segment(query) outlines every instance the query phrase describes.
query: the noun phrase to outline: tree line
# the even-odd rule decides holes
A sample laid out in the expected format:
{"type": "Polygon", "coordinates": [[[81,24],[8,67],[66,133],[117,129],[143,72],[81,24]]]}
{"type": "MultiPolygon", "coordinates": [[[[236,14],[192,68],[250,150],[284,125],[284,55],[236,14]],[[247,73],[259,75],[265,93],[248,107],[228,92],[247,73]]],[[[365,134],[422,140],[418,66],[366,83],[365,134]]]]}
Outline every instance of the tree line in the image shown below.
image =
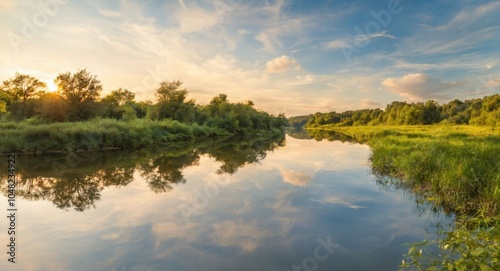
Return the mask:
{"type": "Polygon", "coordinates": [[[14,77],[4,81],[0,87],[0,118],[4,121],[21,121],[32,118],[38,118],[48,123],[57,122],[64,122],[85,121],[97,118],[107,118],[128,121],[143,118],[153,120],[171,119],[182,123],[204,125],[224,129],[229,132],[239,134],[246,134],[253,130],[270,130],[277,129],[282,130],[288,122],[284,115],[275,116],[255,109],[253,102],[249,101],[242,103],[230,103],[226,94],[220,94],[216,96],[206,105],[197,105],[193,99],[187,99],[188,92],[178,80],[161,82],[155,91],[156,103],[149,101],[135,101],[135,94],[127,89],[121,88],[111,91],[108,95],[101,97],[103,86],[96,76],[85,69],[72,73],[61,73],[53,80],[58,90],[54,92],[49,92],[45,83],[34,77],[24,74],[16,73],[14,77]]]}
{"type": "Polygon", "coordinates": [[[441,105],[432,99],[425,102],[410,103],[402,101],[395,101],[387,105],[385,110],[379,109],[371,109],[351,110],[339,113],[334,111],[326,113],[317,113],[309,115],[292,117],[289,120],[290,125],[297,128],[304,126],[310,128],[319,127],[324,125],[337,126],[385,125],[419,125],[442,124],[466,124],[482,126],[496,126],[500,125],[500,94],[483,97],[484,98],[461,101],[456,99],[441,105]]]}

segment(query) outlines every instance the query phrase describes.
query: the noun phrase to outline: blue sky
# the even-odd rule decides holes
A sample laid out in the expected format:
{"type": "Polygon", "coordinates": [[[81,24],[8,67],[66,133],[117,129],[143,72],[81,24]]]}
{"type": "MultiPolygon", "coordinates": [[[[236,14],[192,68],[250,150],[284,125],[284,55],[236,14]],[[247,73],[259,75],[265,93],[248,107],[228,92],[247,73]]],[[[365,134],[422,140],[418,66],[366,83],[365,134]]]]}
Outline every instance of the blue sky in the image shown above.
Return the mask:
{"type": "Polygon", "coordinates": [[[182,80],[193,98],[203,105],[218,93],[226,93],[232,101],[252,100],[258,108],[275,113],[285,113],[289,116],[327,111],[382,107],[394,100],[419,101],[435,99],[442,103],[452,99],[468,99],[500,93],[500,17],[500,1],[444,0],[433,1],[387,0],[380,1],[300,0],[233,0],[109,1],[43,0],[29,1],[0,0],[0,32],[2,36],[0,47],[0,80],[8,79],[18,72],[30,74],[49,83],[60,73],[85,68],[98,76],[104,86],[104,94],[120,87],[136,92],[139,100],[154,100],[154,90],[161,80],[182,80]]]}

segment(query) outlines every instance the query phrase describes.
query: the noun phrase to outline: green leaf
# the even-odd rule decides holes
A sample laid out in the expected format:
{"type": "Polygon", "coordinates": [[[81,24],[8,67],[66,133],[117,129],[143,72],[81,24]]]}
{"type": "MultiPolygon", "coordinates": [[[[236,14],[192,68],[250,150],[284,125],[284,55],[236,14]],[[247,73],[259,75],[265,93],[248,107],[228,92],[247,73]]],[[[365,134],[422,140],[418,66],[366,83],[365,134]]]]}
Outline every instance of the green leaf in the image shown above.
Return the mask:
{"type": "Polygon", "coordinates": [[[481,271],[495,271],[494,269],[485,264],[481,263],[479,264],[481,271]]]}
{"type": "Polygon", "coordinates": [[[471,250],[471,255],[475,256],[476,257],[480,255],[481,253],[485,252],[485,249],[483,248],[478,248],[474,249],[472,252],[471,250]]]}

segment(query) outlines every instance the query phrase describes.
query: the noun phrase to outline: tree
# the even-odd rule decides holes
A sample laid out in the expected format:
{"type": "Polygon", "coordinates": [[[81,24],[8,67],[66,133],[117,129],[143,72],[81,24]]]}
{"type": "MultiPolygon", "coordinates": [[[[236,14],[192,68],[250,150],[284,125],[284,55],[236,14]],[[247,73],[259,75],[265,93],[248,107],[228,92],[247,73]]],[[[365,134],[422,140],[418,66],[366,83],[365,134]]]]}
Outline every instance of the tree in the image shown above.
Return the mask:
{"type": "Polygon", "coordinates": [[[79,70],[74,74],[69,73],[59,74],[54,81],[58,87],[61,96],[64,97],[67,102],[67,108],[66,110],[68,115],[67,119],[71,121],[88,119],[95,115],[96,115],[96,102],[102,89],[102,85],[96,76],[91,75],[86,69],[82,70],[79,70]]]}
{"type": "Polygon", "coordinates": [[[134,116],[135,114],[135,107],[133,106],[134,102],[135,94],[126,89],[120,88],[113,91],[102,99],[101,102],[102,109],[104,110],[103,115],[104,117],[108,117],[118,119],[122,119],[126,110],[127,112],[128,120],[132,113],[129,109],[134,109],[134,116]]]}
{"type": "Polygon", "coordinates": [[[99,95],[102,90],[102,86],[100,82],[97,77],[92,75],[85,69],[79,70],[74,74],[69,73],[60,74],[56,77],[55,82],[59,89],[61,95],[71,104],[75,104],[92,101],[96,101],[99,97],[99,95]]]}
{"type": "MultiPolygon", "coordinates": [[[[228,102],[227,95],[225,94],[218,94],[217,96],[213,97],[211,101],[210,100],[210,105],[214,106],[218,106],[224,103],[226,103],[228,102]]],[[[252,105],[253,107],[253,102],[252,105]]]]}
{"type": "Polygon", "coordinates": [[[164,81],[160,83],[160,87],[156,90],[156,94],[155,94],[158,99],[159,102],[172,102],[183,103],[186,98],[188,93],[186,89],[180,89],[182,82],[178,80],[177,81],[173,80],[175,81],[164,81]]]}
{"type": "Polygon", "coordinates": [[[128,102],[133,102],[135,98],[135,94],[126,89],[120,88],[114,91],[113,91],[108,95],[103,98],[102,101],[110,103],[114,105],[121,106],[128,102]]]}
{"type": "Polygon", "coordinates": [[[156,105],[154,109],[150,111],[150,117],[161,119],[168,118],[182,122],[194,122],[196,114],[195,116],[196,109],[194,100],[190,100],[186,101],[187,95],[188,93],[186,89],[180,89],[182,82],[178,81],[164,81],[160,83],[160,87],[156,91],[156,95],[159,101],[156,105]]]}
{"type": "Polygon", "coordinates": [[[46,87],[45,83],[31,76],[22,74],[16,73],[14,78],[4,81],[1,87],[0,96],[0,111],[8,111],[11,117],[18,120],[31,117],[35,114],[35,102],[32,98],[36,95],[43,93],[46,87]]]}
{"type": "Polygon", "coordinates": [[[37,114],[43,118],[52,121],[64,121],[65,117],[65,102],[63,97],[58,94],[54,93],[46,93],[40,97],[39,101],[39,105],[37,108],[37,114]]]}
{"type": "Polygon", "coordinates": [[[429,124],[438,123],[440,120],[439,104],[436,101],[432,100],[428,100],[424,105],[424,116],[423,123],[425,124],[429,124]]]}
{"type": "Polygon", "coordinates": [[[46,84],[33,77],[28,75],[20,74],[16,72],[15,77],[9,80],[4,81],[2,88],[4,92],[8,94],[13,101],[21,101],[24,105],[27,100],[37,94],[46,89],[46,84]]]}

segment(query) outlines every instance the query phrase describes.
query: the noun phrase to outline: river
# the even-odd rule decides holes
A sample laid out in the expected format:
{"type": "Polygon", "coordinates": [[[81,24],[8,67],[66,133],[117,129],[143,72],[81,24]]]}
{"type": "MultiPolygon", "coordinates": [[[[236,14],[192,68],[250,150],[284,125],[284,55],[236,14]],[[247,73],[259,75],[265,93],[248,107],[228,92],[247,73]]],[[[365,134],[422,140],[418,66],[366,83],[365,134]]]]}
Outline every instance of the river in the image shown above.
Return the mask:
{"type": "MultiPolygon", "coordinates": [[[[417,204],[411,194],[380,183],[372,173],[369,162],[370,151],[369,146],[350,142],[300,139],[288,137],[265,142],[217,141],[200,144],[177,144],[169,147],[138,151],[115,151],[37,156],[17,155],[16,173],[18,178],[16,264],[8,262],[6,254],[2,251],[0,270],[105,270],[109,271],[142,270],[366,270],[397,270],[407,249],[404,243],[421,241],[436,223],[450,221],[443,214],[432,212],[417,204]]],[[[5,175],[1,175],[4,193],[0,200],[2,211],[7,209],[5,175]]],[[[5,216],[1,222],[2,247],[6,248],[7,229],[5,216]]]]}

